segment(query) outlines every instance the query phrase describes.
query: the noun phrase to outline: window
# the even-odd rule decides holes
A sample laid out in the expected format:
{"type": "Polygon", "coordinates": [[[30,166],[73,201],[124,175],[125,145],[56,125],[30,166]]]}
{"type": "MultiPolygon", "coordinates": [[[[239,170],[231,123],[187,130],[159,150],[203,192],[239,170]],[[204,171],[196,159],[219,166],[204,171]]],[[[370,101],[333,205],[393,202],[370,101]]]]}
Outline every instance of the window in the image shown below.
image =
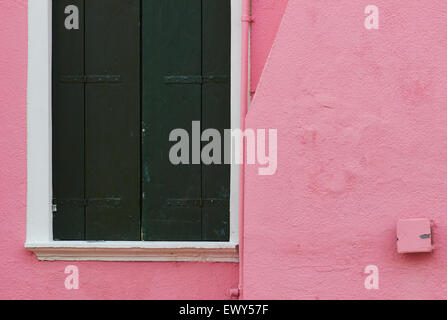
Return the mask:
{"type": "Polygon", "coordinates": [[[208,128],[224,129],[238,127],[240,56],[240,1],[120,0],[81,0],[43,1],[31,0],[29,4],[29,27],[28,150],[28,191],[27,246],[44,259],[79,259],[133,260],[133,252],[138,256],[135,260],[187,260],[190,252],[193,260],[208,260],[209,256],[191,249],[206,249],[213,256],[210,260],[235,261],[234,250],[237,243],[237,166],[196,164],[174,165],[166,161],[173,143],[168,135],[175,128],[191,129],[192,121],[200,121],[202,131],[208,128]],[[67,18],[78,9],[78,26],[73,19],[67,29],[67,18]],[[52,53],[52,62],[43,55],[52,53]],[[45,140],[45,131],[53,138],[45,140]],[[50,34],[54,40],[50,46],[50,34]]]}
{"type": "Polygon", "coordinates": [[[53,2],[53,175],[54,213],[53,232],[55,240],[110,240],[229,241],[229,206],[230,166],[223,164],[172,164],[169,160],[170,147],[169,134],[177,128],[191,128],[193,121],[200,121],[202,128],[216,128],[221,132],[230,127],[230,49],[231,17],[229,0],[126,0],[67,0],[53,2]]]}

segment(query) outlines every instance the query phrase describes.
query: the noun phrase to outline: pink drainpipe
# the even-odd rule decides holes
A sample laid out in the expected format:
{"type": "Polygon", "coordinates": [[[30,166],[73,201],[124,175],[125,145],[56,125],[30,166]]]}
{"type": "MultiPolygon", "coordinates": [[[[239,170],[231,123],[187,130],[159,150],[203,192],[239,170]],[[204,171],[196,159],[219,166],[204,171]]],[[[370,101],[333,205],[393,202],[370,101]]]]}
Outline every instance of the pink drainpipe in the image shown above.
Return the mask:
{"type": "MultiPolygon", "coordinates": [[[[241,99],[240,122],[240,128],[243,132],[245,129],[245,123],[248,106],[248,86],[249,52],[249,37],[250,23],[253,21],[250,13],[250,0],[242,0],[242,38],[241,85],[241,99]]],[[[239,282],[237,295],[241,298],[243,297],[243,285],[244,247],[244,206],[245,172],[245,161],[246,157],[245,152],[245,139],[243,138],[241,143],[242,147],[242,154],[243,162],[240,166],[240,179],[239,202],[239,282]]]]}

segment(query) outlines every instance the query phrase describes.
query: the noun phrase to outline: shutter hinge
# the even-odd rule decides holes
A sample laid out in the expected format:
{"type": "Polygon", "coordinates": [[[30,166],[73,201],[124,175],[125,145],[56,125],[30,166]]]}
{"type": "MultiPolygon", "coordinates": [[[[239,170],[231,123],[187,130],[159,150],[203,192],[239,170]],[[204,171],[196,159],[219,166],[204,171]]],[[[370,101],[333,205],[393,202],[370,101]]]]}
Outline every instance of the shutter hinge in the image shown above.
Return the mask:
{"type": "Polygon", "coordinates": [[[87,199],[53,199],[53,208],[53,212],[57,212],[58,205],[62,206],[75,207],[98,207],[115,208],[119,208],[121,205],[121,198],[89,198],[87,199]],[[57,211],[54,211],[55,207],[57,211]]]}
{"type": "Polygon", "coordinates": [[[116,83],[121,81],[121,76],[119,75],[66,75],[60,77],[60,81],[66,83],[116,83]]]}
{"type": "Polygon", "coordinates": [[[196,75],[172,75],[168,76],[165,76],[164,79],[165,83],[169,85],[180,84],[201,84],[199,85],[206,83],[223,83],[228,82],[229,76],[225,75],[210,75],[206,76],[196,75]]]}
{"type": "Polygon", "coordinates": [[[195,208],[212,207],[224,207],[229,205],[229,200],[227,199],[168,199],[166,204],[170,207],[187,207],[191,208],[191,207],[195,208]]]}

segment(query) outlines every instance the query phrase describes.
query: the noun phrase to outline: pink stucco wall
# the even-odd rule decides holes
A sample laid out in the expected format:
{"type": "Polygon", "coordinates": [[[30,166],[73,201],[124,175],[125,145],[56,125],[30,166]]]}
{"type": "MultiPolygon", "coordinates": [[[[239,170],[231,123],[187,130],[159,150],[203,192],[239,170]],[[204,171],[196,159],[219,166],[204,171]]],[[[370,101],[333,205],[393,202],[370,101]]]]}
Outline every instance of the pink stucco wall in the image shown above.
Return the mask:
{"type": "Polygon", "coordinates": [[[254,95],[267,58],[270,52],[275,38],[285,9],[287,4],[288,0],[252,0],[251,13],[254,21],[251,25],[251,31],[250,36],[252,45],[250,49],[251,58],[250,71],[250,90],[252,95],[254,95]]]}
{"type": "Polygon", "coordinates": [[[155,263],[133,262],[124,263],[112,262],[38,262],[34,255],[24,248],[25,236],[26,200],[26,88],[27,46],[27,0],[0,0],[0,7],[0,232],[0,299],[229,299],[229,290],[237,287],[238,265],[233,263],[155,263]],[[80,289],[68,291],[64,285],[65,277],[64,270],[67,265],[77,265],[80,273],[80,289]]]}
{"type": "Polygon", "coordinates": [[[276,175],[259,177],[255,166],[247,167],[245,234],[244,298],[347,299],[447,298],[447,108],[447,5],[446,1],[328,0],[290,1],[248,115],[247,128],[278,128],[278,170],[276,175]],[[425,217],[434,220],[434,253],[406,255],[398,254],[396,247],[396,223],[398,218],[425,217]],[[370,4],[378,5],[380,12],[380,30],[368,30],[364,27],[365,7],[370,4]],[[366,290],[364,268],[375,264],[379,269],[379,290],[366,290]]]}
{"type": "MultiPolygon", "coordinates": [[[[446,298],[447,254],[444,249],[447,239],[447,183],[447,111],[447,37],[446,2],[439,0],[426,1],[348,0],[253,0],[254,23],[252,33],[252,90],[258,88],[248,115],[247,128],[278,128],[278,170],[275,176],[259,176],[256,166],[247,166],[245,222],[244,298],[340,299],[345,298],[446,298]],[[435,220],[434,237],[435,251],[430,254],[401,255],[397,253],[395,228],[398,218],[425,217],[435,220]],[[373,3],[380,8],[380,30],[364,29],[364,7],[373,3]],[[379,268],[380,290],[366,290],[364,268],[375,264],[379,268]]],[[[40,262],[23,247],[25,240],[26,154],[26,118],[27,0],[1,0],[0,8],[0,298],[125,299],[178,299],[229,299],[229,289],[237,287],[238,265],[225,263],[40,262]],[[80,273],[80,290],[67,291],[64,286],[65,267],[71,264],[78,265],[80,273]]]]}

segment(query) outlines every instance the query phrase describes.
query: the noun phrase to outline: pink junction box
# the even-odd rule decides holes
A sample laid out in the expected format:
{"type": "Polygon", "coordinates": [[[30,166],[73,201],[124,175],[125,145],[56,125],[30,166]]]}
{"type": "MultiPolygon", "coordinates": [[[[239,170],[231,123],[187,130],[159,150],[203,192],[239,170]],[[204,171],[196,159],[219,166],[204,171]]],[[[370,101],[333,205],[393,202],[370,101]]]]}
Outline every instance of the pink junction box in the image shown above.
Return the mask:
{"type": "Polygon", "coordinates": [[[399,253],[407,253],[430,252],[433,250],[431,228],[431,220],[424,218],[419,218],[417,219],[400,219],[397,224],[397,247],[399,253]]]}

